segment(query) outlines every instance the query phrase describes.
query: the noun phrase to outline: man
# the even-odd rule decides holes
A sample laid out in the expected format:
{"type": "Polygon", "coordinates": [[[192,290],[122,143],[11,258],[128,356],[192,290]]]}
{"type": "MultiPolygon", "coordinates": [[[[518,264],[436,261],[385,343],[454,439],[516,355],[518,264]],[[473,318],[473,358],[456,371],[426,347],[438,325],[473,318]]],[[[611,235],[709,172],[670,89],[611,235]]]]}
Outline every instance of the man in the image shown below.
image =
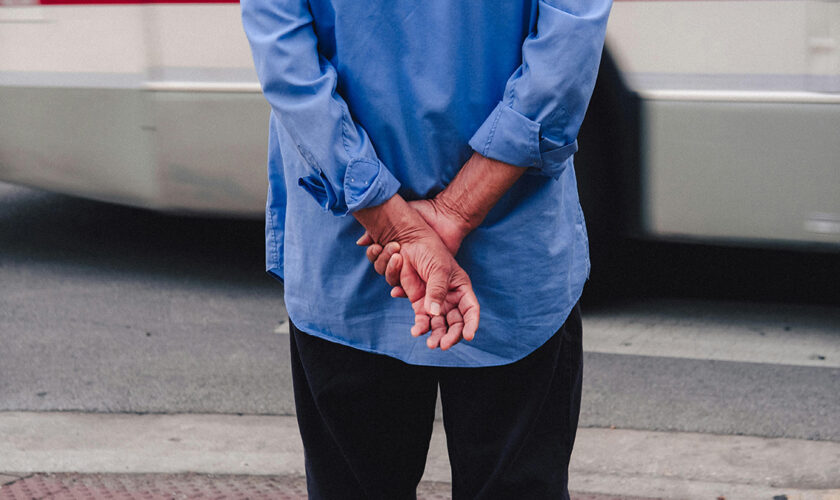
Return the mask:
{"type": "Polygon", "coordinates": [[[412,498],[424,468],[439,387],[453,477],[453,498],[567,498],[567,469],[579,413],[581,370],[580,318],[577,303],[589,270],[587,241],[572,162],[577,135],[594,84],[611,0],[242,0],[243,21],[264,93],[272,109],[269,128],[269,192],[266,217],[267,269],[285,282],[285,302],[291,321],[292,367],[298,420],[304,445],[310,498],[412,498]],[[368,246],[369,263],[355,242],[368,246]]]}

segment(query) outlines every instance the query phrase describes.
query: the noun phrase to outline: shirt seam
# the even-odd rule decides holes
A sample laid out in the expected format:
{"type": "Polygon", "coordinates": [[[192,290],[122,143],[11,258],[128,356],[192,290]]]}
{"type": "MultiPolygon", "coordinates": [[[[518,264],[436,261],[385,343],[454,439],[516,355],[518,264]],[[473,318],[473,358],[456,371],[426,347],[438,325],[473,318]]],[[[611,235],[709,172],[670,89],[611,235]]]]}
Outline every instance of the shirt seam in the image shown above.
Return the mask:
{"type": "Polygon", "coordinates": [[[348,122],[350,121],[346,107],[339,105],[341,104],[335,103],[341,108],[342,118],[342,142],[345,153],[349,159],[353,160],[352,159],[348,142],[349,138],[348,129],[348,122]]]}
{"type": "MultiPolygon", "coordinates": [[[[502,113],[502,109],[500,107],[497,112],[490,130],[486,141],[483,150],[482,155],[487,156],[489,151],[490,145],[495,134],[496,129],[502,113]]],[[[502,101],[499,106],[503,106],[505,105],[502,101]]]]}
{"type": "Polygon", "coordinates": [[[276,264],[279,265],[280,259],[278,247],[277,243],[276,226],[274,211],[269,208],[268,207],[267,212],[270,222],[270,229],[272,244],[272,250],[271,254],[272,260],[272,264],[276,264]]]}

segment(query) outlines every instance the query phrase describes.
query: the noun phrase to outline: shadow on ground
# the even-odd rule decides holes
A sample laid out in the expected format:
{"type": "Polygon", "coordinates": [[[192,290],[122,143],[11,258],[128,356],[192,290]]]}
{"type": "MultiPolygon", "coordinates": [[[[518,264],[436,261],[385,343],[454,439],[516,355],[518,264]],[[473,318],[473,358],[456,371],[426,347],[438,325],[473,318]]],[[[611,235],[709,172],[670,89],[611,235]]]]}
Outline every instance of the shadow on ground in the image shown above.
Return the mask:
{"type": "Polygon", "coordinates": [[[166,215],[150,211],[0,184],[0,262],[22,260],[52,265],[70,264],[95,269],[99,272],[116,271],[122,274],[142,274],[150,277],[161,276],[185,278],[191,281],[219,281],[246,286],[276,286],[264,271],[263,221],[166,215]]]}
{"type": "Polygon", "coordinates": [[[809,249],[796,250],[717,246],[701,244],[655,242],[628,239],[618,242],[616,247],[594,261],[591,279],[584,294],[584,304],[590,307],[599,307],[625,298],[675,298],[748,301],[840,305],[840,252],[809,249]]]}

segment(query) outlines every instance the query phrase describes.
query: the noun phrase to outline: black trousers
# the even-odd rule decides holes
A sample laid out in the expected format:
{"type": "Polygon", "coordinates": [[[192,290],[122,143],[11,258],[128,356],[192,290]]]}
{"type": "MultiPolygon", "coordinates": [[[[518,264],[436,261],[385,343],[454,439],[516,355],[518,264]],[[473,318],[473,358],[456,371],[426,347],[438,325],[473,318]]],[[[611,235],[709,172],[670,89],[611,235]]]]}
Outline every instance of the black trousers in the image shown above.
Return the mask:
{"type": "Polygon", "coordinates": [[[442,368],[410,365],[390,357],[361,351],[308,335],[292,325],[290,334],[293,378],[298,421],[304,445],[308,492],[311,499],[413,499],[424,468],[434,421],[437,390],[440,386],[444,424],[452,471],[454,499],[568,499],[567,482],[568,466],[578,422],[582,375],[581,318],[577,305],[561,329],[545,344],[520,361],[504,366],[476,368],[442,368]]]}

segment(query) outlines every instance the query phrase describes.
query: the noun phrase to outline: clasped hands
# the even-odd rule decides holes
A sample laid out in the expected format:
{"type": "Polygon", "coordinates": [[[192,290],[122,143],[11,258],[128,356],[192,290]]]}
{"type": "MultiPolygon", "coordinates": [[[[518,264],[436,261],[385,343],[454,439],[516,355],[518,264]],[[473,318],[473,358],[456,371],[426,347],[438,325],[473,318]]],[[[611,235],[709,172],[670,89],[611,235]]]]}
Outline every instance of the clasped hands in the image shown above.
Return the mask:
{"type": "Polygon", "coordinates": [[[523,174],[526,169],[485,157],[475,151],[449,185],[432,199],[407,202],[399,195],[395,195],[383,204],[356,211],[354,215],[367,231],[356,244],[368,247],[366,253],[378,273],[383,275],[392,287],[391,296],[408,298],[415,313],[415,323],[410,332],[415,338],[431,331],[427,344],[429,348],[447,350],[462,339],[473,340],[478,326],[480,310],[470,279],[454,258],[465,236],[480,224],[492,208],[523,174]]]}
{"type": "Polygon", "coordinates": [[[447,350],[462,339],[470,340],[474,338],[479,322],[480,308],[469,277],[454,258],[463,239],[472,229],[466,219],[437,199],[406,202],[397,194],[372,214],[357,213],[357,217],[368,229],[356,244],[367,247],[366,254],[376,270],[392,287],[391,296],[408,298],[415,314],[415,321],[410,334],[416,338],[431,331],[426,343],[429,348],[447,350]]]}

